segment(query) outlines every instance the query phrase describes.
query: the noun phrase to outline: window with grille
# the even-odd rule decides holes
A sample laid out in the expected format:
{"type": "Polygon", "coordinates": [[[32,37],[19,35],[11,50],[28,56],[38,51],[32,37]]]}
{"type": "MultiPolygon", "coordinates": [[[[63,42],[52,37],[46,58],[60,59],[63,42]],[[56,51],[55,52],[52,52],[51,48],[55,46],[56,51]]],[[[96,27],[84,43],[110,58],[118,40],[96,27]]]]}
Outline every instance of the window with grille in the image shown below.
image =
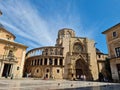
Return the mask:
{"type": "Polygon", "coordinates": [[[120,57],[120,47],[116,47],[118,48],[115,48],[117,58],[118,57],[120,57]]]}

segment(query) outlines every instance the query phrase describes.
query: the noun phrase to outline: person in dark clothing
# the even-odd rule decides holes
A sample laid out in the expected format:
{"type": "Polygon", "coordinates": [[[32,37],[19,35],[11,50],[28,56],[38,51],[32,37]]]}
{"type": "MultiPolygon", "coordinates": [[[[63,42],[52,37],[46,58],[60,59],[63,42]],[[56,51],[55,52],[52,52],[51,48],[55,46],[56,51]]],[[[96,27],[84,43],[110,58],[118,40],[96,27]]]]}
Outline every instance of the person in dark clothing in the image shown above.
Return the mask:
{"type": "Polygon", "coordinates": [[[99,73],[99,80],[100,82],[104,81],[104,77],[102,73],[99,73]]]}

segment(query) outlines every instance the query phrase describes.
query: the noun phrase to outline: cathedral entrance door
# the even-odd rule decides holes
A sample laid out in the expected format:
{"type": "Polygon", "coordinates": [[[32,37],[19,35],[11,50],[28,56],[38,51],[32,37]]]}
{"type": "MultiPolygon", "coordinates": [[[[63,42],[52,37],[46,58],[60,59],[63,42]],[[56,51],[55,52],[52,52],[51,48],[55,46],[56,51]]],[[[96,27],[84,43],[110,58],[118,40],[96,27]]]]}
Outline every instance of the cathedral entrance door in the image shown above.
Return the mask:
{"type": "Polygon", "coordinates": [[[87,62],[84,61],[86,60],[79,58],[81,59],[76,60],[75,65],[76,76],[75,74],[77,80],[78,79],[83,79],[83,77],[86,78],[88,80],[92,80],[92,75],[87,62]],[[84,76],[85,76],[86,77],[84,77],[84,76]]]}
{"type": "Polygon", "coordinates": [[[85,70],[85,64],[84,64],[82,59],[78,59],[76,62],[75,66],[76,72],[76,77],[77,79],[81,79],[81,75],[83,75],[85,70]]]}
{"type": "Polygon", "coordinates": [[[79,79],[80,79],[81,75],[83,75],[83,73],[82,69],[76,69],[76,78],[79,79]]]}

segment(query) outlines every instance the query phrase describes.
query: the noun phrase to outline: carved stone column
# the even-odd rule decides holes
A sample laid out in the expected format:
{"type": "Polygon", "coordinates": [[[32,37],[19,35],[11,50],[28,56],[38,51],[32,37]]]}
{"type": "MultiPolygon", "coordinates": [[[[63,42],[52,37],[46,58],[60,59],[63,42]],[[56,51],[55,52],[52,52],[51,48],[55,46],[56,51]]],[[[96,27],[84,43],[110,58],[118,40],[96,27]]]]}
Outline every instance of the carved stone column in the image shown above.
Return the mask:
{"type": "Polygon", "coordinates": [[[55,58],[52,58],[52,65],[56,65],[54,64],[55,62],[55,58]]]}
{"type": "Polygon", "coordinates": [[[42,65],[44,65],[44,58],[42,58],[42,65]]]}
{"type": "Polygon", "coordinates": [[[57,65],[60,65],[60,58],[56,59],[58,60],[57,63],[57,65]]]}
{"type": "Polygon", "coordinates": [[[47,58],[47,65],[49,65],[49,58],[47,58]]]}

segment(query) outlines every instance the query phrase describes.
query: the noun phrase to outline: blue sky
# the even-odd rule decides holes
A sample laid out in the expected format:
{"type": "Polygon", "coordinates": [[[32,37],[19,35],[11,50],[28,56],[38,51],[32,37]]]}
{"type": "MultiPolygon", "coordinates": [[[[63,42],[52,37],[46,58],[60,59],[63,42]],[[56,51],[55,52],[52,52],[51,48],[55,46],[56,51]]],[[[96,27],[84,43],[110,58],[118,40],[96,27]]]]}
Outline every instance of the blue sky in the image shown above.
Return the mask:
{"type": "Polygon", "coordinates": [[[107,48],[105,36],[100,33],[107,29],[120,22],[120,1],[118,0],[0,0],[0,9],[3,13],[3,14],[0,18],[0,23],[4,25],[6,29],[16,35],[16,41],[26,45],[29,46],[28,50],[32,49],[33,48],[44,46],[50,46],[55,44],[56,42],[57,34],[59,29],[65,28],[69,28],[74,29],[75,33],[76,31],[76,36],[83,37],[87,37],[96,41],[96,47],[100,49],[102,52],[107,53],[107,48]]]}

